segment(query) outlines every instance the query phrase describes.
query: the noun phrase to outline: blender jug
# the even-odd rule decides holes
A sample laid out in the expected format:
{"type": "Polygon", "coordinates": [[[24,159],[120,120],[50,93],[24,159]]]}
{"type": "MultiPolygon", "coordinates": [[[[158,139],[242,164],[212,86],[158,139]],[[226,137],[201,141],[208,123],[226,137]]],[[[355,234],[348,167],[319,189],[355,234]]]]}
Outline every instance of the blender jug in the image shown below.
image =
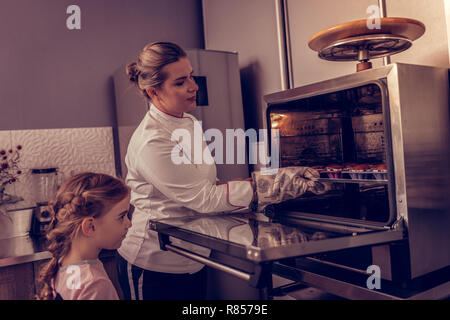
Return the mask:
{"type": "Polygon", "coordinates": [[[46,168],[44,169],[32,169],[31,172],[32,182],[34,193],[34,202],[37,204],[33,211],[33,217],[30,231],[31,235],[40,237],[46,234],[49,225],[52,219],[47,203],[55,197],[58,186],[58,175],[57,168],[46,168]]]}
{"type": "Polygon", "coordinates": [[[44,169],[31,169],[32,180],[34,193],[34,202],[39,205],[45,205],[55,196],[57,189],[57,168],[48,168],[44,169]]]}

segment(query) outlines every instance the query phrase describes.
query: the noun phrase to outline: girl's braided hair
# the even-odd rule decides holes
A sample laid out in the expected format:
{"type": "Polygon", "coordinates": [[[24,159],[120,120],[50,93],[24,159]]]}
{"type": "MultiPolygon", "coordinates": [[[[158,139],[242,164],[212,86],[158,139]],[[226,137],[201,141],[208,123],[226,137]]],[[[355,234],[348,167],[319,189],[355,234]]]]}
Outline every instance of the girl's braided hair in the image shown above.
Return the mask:
{"type": "Polygon", "coordinates": [[[41,289],[37,295],[37,299],[48,300],[54,299],[54,291],[53,283],[59,268],[59,262],[70,250],[72,241],[79,232],[83,219],[87,217],[99,217],[105,213],[113,206],[125,198],[129,193],[129,188],[120,180],[109,175],[87,172],[75,175],[64,182],[58,190],[55,199],[49,202],[49,210],[52,217],[46,237],[47,239],[47,249],[52,255],[51,260],[45,265],[40,274],[39,281],[41,289]]]}

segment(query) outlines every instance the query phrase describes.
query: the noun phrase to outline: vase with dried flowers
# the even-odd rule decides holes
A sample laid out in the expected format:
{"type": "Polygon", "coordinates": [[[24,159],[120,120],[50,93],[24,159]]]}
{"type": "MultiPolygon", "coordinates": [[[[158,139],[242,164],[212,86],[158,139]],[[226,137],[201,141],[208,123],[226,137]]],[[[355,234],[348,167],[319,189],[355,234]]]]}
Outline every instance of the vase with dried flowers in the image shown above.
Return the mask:
{"type": "Polygon", "coordinates": [[[20,150],[22,150],[22,146],[18,145],[15,149],[3,150],[5,149],[0,149],[0,204],[10,203],[14,203],[23,200],[23,198],[12,195],[6,194],[5,189],[6,185],[11,184],[16,182],[22,173],[18,165],[20,160],[20,150]]]}

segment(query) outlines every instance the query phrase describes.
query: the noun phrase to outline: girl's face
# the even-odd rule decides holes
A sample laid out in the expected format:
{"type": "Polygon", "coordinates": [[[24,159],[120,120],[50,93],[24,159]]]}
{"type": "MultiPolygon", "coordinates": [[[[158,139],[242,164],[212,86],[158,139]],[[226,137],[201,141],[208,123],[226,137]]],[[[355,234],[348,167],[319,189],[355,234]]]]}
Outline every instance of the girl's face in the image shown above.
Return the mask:
{"type": "Polygon", "coordinates": [[[130,195],[121,201],[113,206],[107,213],[96,219],[96,230],[95,235],[97,246],[102,249],[114,250],[120,247],[121,243],[125,237],[128,229],[131,225],[131,223],[128,214],[130,210],[130,195]]]}
{"type": "Polygon", "coordinates": [[[164,66],[162,70],[166,75],[166,79],[160,87],[146,89],[153,102],[160,110],[175,116],[182,116],[182,112],[187,112],[193,110],[196,106],[196,94],[198,87],[194,80],[192,75],[193,71],[191,64],[188,58],[184,57],[177,61],[164,66]]]}

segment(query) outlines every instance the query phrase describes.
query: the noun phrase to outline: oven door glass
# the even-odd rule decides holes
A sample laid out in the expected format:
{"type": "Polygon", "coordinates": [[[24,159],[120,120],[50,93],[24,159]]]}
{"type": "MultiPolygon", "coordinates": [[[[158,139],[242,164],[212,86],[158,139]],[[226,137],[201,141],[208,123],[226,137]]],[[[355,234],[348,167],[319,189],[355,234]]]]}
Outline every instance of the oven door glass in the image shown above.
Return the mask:
{"type": "Polygon", "coordinates": [[[267,112],[267,120],[271,129],[278,129],[280,156],[280,167],[297,166],[307,166],[316,169],[320,174],[320,180],[329,186],[329,191],[323,195],[307,194],[300,198],[275,206],[275,211],[283,211],[303,213],[326,219],[335,219],[387,225],[395,220],[393,201],[393,168],[391,157],[388,103],[382,81],[335,92],[269,105],[267,112]]]}

